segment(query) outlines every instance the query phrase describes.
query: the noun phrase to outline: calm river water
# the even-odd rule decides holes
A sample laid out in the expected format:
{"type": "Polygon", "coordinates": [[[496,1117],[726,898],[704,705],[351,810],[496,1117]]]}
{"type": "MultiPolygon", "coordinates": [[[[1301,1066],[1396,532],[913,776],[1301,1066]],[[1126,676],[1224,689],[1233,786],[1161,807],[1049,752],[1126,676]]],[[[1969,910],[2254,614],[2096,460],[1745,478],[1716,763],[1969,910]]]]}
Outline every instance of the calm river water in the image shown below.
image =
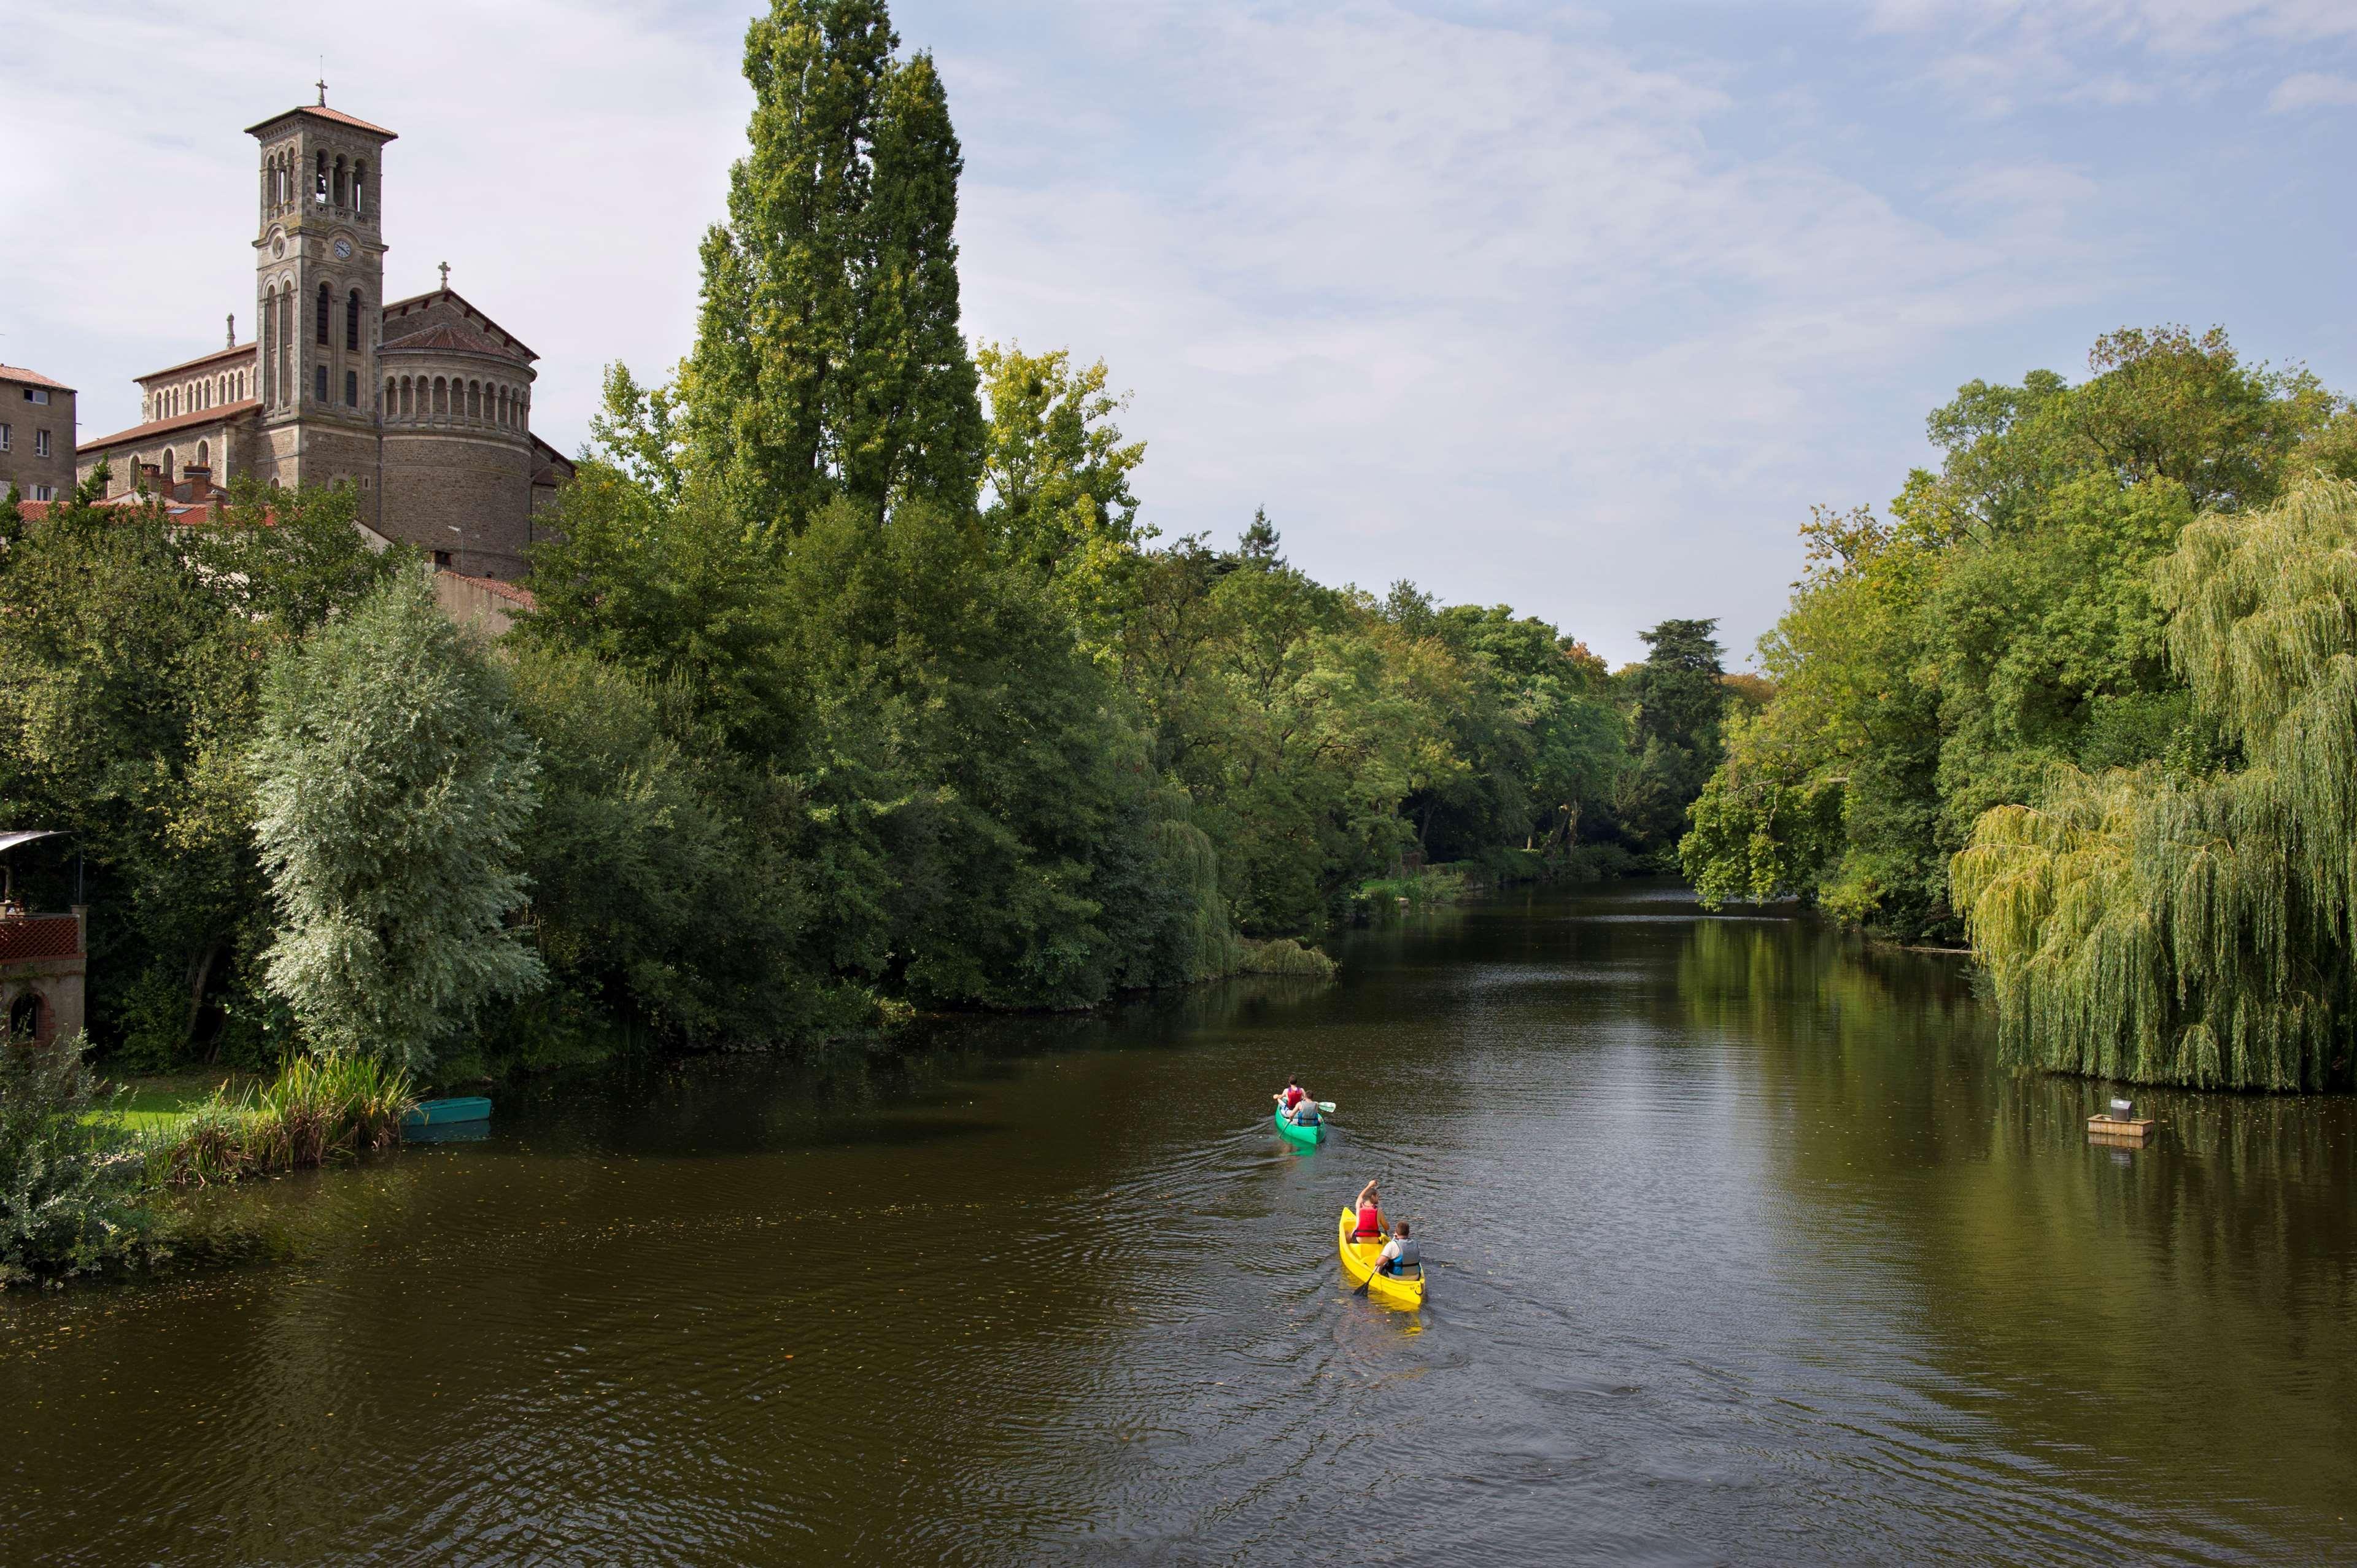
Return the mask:
{"type": "Polygon", "coordinates": [[[961,1025],[905,1063],[799,1068],[739,1057],[507,1096],[490,1137],[225,1196],[272,1235],[277,1261],[128,1288],[0,1298],[0,1558],[11,1563],[1041,1563],[2357,1560],[2357,1105],[2154,1096],[2166,1134],[2141,1153],[2090,1149],[2081,1128],[2102,1087],[2003,1074],[1958,961],[1867,948],[1802,918],[1703,918],[1680,890],[1625,886],[1505,897],[1343,941],[1341,983],[1239,982],[1092,1018],[961,1025]],[[1338,1282],[1332,1217],[1370,1174],[1429,1239],[1431,1305],[1411,1317],[1350,1296],[1338,1282]],[[1268,1094],[1291,1070],[1341,1109],[1318,1153],[1289,1154],[1267,1125],[1268,1094]]]}

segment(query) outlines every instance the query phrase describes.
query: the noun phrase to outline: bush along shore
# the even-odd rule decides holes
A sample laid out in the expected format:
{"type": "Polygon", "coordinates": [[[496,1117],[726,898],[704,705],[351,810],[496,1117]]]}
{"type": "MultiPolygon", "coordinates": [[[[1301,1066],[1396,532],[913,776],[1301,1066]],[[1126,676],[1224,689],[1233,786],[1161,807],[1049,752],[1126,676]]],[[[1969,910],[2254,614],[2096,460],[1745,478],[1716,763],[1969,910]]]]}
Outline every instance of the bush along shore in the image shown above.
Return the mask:
{"type": "Polygon", "coordinates": [[[179,1113],[132,1112],[129,1090],[107,1087],[90,1065],[86,1041],[75,1037],[44,1044],[0,1044],[0,1288],[140,1267],[170,1255],[171,1215],[158,1201],[168,1191],[323,1165],[397,1143],[402,1119],[416,1105],[406,1074],[365,1058],[298,1058],[267,1083],[221,1088],[179,1113]]]}

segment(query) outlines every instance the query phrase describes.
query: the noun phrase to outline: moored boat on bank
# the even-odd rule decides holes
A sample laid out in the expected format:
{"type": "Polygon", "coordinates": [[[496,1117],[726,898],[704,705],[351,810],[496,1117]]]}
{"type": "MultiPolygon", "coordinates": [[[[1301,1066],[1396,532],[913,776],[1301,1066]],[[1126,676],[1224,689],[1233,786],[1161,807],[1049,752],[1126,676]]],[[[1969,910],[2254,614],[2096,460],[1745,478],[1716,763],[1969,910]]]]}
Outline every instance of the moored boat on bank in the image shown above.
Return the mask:
{"type": "Polygon", "coordinates": [[[403,1119],[402,1126],[405,1132],[422,1128],[487,1121],[491,1114],[492,1103],[487,1097],[474,1096],[420,1101],[403,1119]]]}

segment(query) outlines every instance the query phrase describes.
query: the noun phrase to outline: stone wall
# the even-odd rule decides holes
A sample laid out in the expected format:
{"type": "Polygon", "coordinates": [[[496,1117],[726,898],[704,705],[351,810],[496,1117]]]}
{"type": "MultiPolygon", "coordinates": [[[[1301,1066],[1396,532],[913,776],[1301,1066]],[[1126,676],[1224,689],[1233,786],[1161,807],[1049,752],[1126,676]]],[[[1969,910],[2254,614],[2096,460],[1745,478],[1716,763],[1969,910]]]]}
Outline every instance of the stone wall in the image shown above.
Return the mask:
{"type": "Polygon", "coordinates": [[[395,430],[385,435],[385,500],[382,531],[393,539],[414,543],[459,574],[511,579],[523,574],[531,530],[531,455],[524,444],[500,435],[395,430]]]}
{"type": "Polygon", "coordinates": [[[55,492],[51,499],[63,499],[76,483],[76,393],[70,389],[44,387],[50,400],[45,404],[27,400],[27,384],[0,376],[0,423],[8,426],[7,450],[0,453],[0,497],[15,483],[27,500],[40,497],[38,487],[48,486],[55,492]],[[48,433],[49,456],[38,456],[38,432],[48,433]]]}

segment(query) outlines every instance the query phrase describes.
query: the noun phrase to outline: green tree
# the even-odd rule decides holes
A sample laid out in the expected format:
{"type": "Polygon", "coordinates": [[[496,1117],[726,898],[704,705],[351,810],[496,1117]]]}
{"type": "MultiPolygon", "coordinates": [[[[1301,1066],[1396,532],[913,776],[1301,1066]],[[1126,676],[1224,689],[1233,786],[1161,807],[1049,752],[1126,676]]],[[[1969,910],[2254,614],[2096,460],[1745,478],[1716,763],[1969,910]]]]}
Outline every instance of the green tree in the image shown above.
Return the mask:
{"type": "Polygon", "coordinates": [[[1928,420],[1942,467],[1910,475],[1884,522],[1866,511],[1820,512],[1805,530],[1810,565],[1760,660],[1778,691],[1697,813],[1683,863],[1706,894],[1771,887],[1812,896],[1843,917],[1908,937],[1953,940],[1959,929],[1950,893],[1951,859],[1988,808],[2038,802],[2058,766],[2133,765],[2200,742],[2189,694],[2163,656],[2165,618],[2150,574],[2200,511],[2267,505],[2294,477],[2333,464],[2345,405],[2306,375],[2243,363],[2222,333],[2167,328],[2107,334],[2093,349],[2084,382],[2038,371],[2012,388],[1973,381],[1928,420]]]}
{"type": "Polygon", "coordinates": [[[895,63],[897,39],[881,0],[780,0],[748,27],[744,70],[756,95],[748,155],[731,169],[728,223],[712,228],[703,244],[704,286],[696,345],[682,376],[689,466],[729,517],[750,528],[798,530],[830,496],[851,495],[876,515],[906,496],[969,507],[978,480],[983,436],[974,367],[960,330],[953,226],[961,155],[930,57],[895,63]]]}
{"type": "Polygon", "coordinates": [[[1125,441],[1113,420],[1129,400],[1106,391],[1110,373],[1102,360],[1076,370],[1066,349],[1028,356],[1017,346],[984,345],[977,352],[989,407],[985,517],[1004,553],[1058,581],[1108,578],[1142,541],[1130,477],[1144,459],[1145,443],[1125,441]]]}
{"type": "Polygon", "coordinates": [[[1630,725],[1634,764],[1618,783],[1616,810],[1623,831],[1640,848],[1659,853],[1675,844],[1684,826],[1688,809],[1721,757],[1720,724],[1727,698],[1721,649],[1714,636],[1716,619],[1669,619],[1640,634],[1649,646],[1648,659],[1623,676],[1623,684],[1631,703],[1630,725]]]}
{"type": "Polygon", "coordinates": [[[274,661],[264,691],[264,721],[253,751],[258,812],[254,831],[281,924],[264,962],[270,987],[291,1006],[314,1046],[330,1052],[359,1051],[420,1071],[488,1000],[531,992],[545,980],[541,961],[505,922],[525,901],[520,841],[533,811],[537,768],[533,746],[508,714],[506,683],[490,660],[466,645],[436,607],[425,573],[410,570],[274,661]]]}
{"type": "Polygon", "coordinates": [[[251,840],[252,787],[242,758],[257,725],[260,682],[272,654],[364,595],[390,566],[361,542],[350,490],[264,492],[244,483],[224,523],[178,526],[154,507],[97,507],[104,478],[98,476],[0,550],[0,797],[26,820],[70,832],[86,873],[93,967],[109,980],[91,993],[93,1036],[133,1065],[167,1068],[198,1054],[258,1062],[270,1049],[251,985],[250,960],[268,933],[257,916],[264,886],[251,840]]]}
{"type": "Polygon", "coordinates": [[[514,710],[538,751],[541,802],[520,843],[532,889],[532,932],[560,991],[595,1017],[620,1019],[679,1046],[772,1045],[802,1039],[841,1011],[827,1012],[823,972],[807,962],[808,893],[796,861],[805,827],[800,795],[783,778],[739,763],[711,727],[698,720],[683,680],[653,683],[568,650],[527,643],[512,656],[514,710]]]}
{"type": "Polygon", "coordinates": [[[2172,660],[2222,744],[2098,775],[2059,764],[2039,804],[1998,806],[1981,816],[1953,873],[1975,948],[1995,979],[2004,1038],[2016,1057],[2061,1069],[2141,1080],[2270,1090],[2347,1089],[2357,1080],[2350,1043],[2357,1015],[2357,880],[2351,876],[2349,845],[2357,842],[2357,485],[2318,478],[2263,512],[2209,516],[2190,525],[2158,573],[2172,660]]]}
{"type": "Polygon", "coordinates": [[[931,56],[921,52],[889,70],[878,95],[871,149],[872,184],[864,222],[863,273],[842,413],[840,445],[844,490],[874,516],[911,499],[960,512],[974,504],[985,441],[974,365],[962,329],[956,243],[957,183],[964,166],[941,81],[931,56]]]}

